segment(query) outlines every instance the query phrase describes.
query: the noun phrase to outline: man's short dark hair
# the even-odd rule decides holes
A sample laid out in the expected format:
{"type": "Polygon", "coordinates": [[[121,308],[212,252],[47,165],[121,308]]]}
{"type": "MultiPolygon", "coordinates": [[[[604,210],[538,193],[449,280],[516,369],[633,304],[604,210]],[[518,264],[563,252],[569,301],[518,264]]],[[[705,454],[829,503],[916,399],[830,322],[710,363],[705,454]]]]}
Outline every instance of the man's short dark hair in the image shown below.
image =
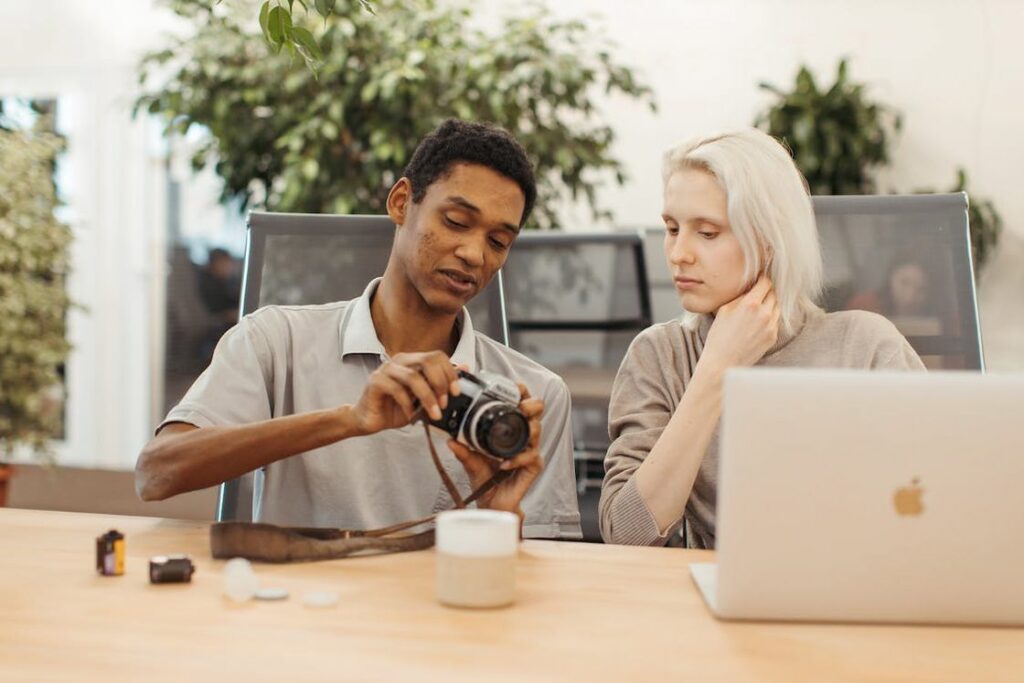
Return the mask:
{"type": "Polygon", "coordinates": [[[430,185],[450,173],[453,165],[462,162],[485,166],[509,178],[518,184],[526,198],[520,225],[525,223],[533,208],[536,200],[536,184],[533,168],[523,147],[508,131],[494,124],[462,121],[457,119],[448,119],[421,141],[403,173],[411,182],[413,202],[421,202],[430,185]]]}

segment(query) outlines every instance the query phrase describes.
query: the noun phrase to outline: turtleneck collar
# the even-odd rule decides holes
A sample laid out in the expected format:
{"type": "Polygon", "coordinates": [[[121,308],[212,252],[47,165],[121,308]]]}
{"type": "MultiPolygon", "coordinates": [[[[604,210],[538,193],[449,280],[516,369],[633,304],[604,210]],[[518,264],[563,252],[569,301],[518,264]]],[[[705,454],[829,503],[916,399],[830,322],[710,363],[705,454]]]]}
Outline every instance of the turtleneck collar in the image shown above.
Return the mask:
{"type": "MultiPolygon", "coordinates": [[[[815,308],[810,312],[800,312],[791,332],[787,332],[780,328],[776,343],[765,353],[764,357],[771,356],[784,348],[802,332],[809,320],[825,313],[819,308],[815,308]]],[[[703,314],[699,316],[696,330],[702,349],[714,320],[713,314],[703,314]]]]}

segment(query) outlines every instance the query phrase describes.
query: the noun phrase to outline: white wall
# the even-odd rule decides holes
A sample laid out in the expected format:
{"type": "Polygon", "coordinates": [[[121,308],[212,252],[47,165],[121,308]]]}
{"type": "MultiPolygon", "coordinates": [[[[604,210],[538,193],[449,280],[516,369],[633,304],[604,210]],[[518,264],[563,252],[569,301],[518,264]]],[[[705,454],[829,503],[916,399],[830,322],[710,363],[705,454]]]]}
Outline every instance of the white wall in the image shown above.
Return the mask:
{"type": "MultiPolygon", "coordinates": [[[[620,225],[658,225],[660,210],[660,151],[693,135],[747,124],[773,98],[756,87],[761,80],[788,88],[800,64],[808,64],[823,82],[830,82],[839,57],[849,56],[852,77],[870,84],[869,94],[903,112],[905,129],[893,150],[893,167],[880,175],[880,191],[908,191],[925,187],[948,189],[955,181],[955,167],[967,167],[972,193],[993,199],[1006,221],[1005,247],[983,273],[980,295],[983,330],[990,369],[1024,369],[1024,279],[1017,274],[1024,269],[1024,193],[1018,189],[1022,181],[1024,94],[1024,3],[1020,0],[734,0],[552,0],[547,3],[561,17],[596,15],[592,22],[619,44],[619,61],[636,67],[655,91],[660,109],[656,115],[624,101],[611,101],[603,108],[618,137],[615,152],[625,163],[632,180],[624,187],[609,186],[601,195],[620,225]]],[[[487,0],[484,11],[495,16],[507,10],[508,3],[487,0]]],[[[573,210],[567,214],[586,220],[586,211],[573,210]]]]}

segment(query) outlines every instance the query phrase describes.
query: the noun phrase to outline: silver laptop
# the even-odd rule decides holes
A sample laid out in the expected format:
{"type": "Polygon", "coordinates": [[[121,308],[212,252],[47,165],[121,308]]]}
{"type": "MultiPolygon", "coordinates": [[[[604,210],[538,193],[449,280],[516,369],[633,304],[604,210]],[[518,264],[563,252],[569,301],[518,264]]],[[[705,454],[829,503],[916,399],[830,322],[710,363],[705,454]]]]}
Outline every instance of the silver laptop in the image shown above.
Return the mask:
{"type": "Polygon", "coordinates": [[[940,623],[1024,624],[1024,375],[984,375],[966,372],[909,373],[755,368],[729,371],[725,383],[717,520],[717,564],[690,564],[691,573],[712,611],[719,617],[734,619],[940,623]]]}

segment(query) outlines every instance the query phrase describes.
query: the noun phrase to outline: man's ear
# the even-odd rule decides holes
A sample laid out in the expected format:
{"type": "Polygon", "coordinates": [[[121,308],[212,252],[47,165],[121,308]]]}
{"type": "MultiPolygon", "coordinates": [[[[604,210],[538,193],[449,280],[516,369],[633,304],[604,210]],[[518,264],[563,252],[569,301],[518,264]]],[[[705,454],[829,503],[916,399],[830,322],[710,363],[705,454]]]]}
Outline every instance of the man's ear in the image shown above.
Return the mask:
{"type": "Polygon", "coordinates": [[[409,210],[413,200],[411,183],[407,177],[402,177],[394,184],[389,193],[386,203],[387,211],[390,218],[397,226],[403,225],[406,221],[409,210]]]}

